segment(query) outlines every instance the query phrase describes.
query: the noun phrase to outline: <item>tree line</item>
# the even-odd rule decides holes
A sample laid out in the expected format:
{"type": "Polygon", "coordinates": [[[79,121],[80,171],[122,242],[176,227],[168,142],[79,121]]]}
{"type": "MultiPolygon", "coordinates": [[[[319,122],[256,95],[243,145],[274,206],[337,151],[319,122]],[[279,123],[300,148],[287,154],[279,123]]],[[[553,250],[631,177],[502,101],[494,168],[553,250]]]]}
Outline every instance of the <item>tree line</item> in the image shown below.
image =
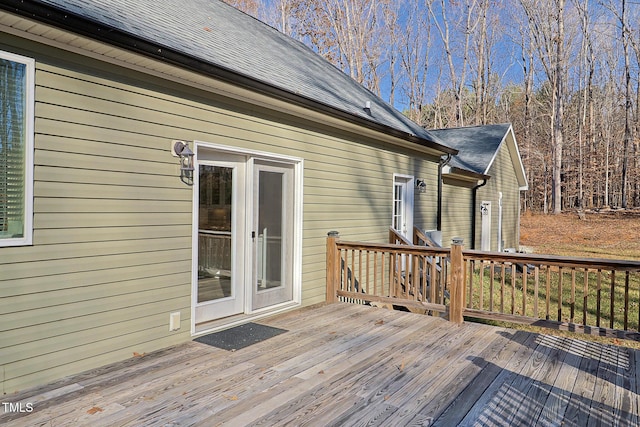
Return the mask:
{"type": "Polygon", "coordinates": [[[640,2],[623,0],[226,0],[231,4],[306,44],[362,84],[404,112],[408,117],[427,128],[443,128],[509,122],[513,124],[529,182],[529,189],[522,197],[523,209],[558,213],[564,210],[608,207],[640,207],[640,2]]]}

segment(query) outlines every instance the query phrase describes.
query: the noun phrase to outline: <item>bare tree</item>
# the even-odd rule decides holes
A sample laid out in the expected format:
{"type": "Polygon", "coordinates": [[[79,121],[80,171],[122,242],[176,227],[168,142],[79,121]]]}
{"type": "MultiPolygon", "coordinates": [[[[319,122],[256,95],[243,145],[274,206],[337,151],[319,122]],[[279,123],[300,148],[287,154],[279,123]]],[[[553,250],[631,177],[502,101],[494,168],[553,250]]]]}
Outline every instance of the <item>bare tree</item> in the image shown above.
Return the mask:
{"type": "Polygon", "coordinates": [[[259,12],[263,7],[260,0],[222,0],[226,3],[252,16],[257,17],[259,12]]]}
{"type": "Polygon", "coordinates": [[[584,200],[584,148],[587,143],[592,143],[594,135],[593,131],[595,123],[593,105],[593,79],[595,71],[595,56],[592,39],[593,28],[591,20],[592,14],[589,0],[573,0],[580,19],[580,24],[582,32],[581,39],[581,44],[579,52],[579,70],[578,75],[579,85],[578,89],[581,95],[579,98],[578,119],[578,203],[578,207],[582,209],[585,205],[584,200]]]}
{"type": "Polygon", "coordinates": [[[400,59],[403,42],[402,36],[404,31],[400,24],[399,18],[404,0],[384,2],[382,5],[383,27],[388,31],[382,31],[380,36],[384,37],[380,41],[383,45],[382,51],[387,60],[387,64],[389,85],[389,93],[388,100],[390,104],[394,105],[396,98],[396,92],[398,85],[399,76],[397,72],[398,63],[400,59]]]}
{"type": "Polygon", "coordinates": [[[428,17],[423,13],[422,0],[408,0],[407,5],[404,31],[401,36],[399,45],[400,65],[404,77],[402,87],[404,95],[408,103],[407,115],[413,120],[422,125],[427,124],[422,113],[422,108],[427,99],[427,73],[429,66],[431,43],[431,27],[428,17]]]}
{"type": "Polygon", "coordinates": [[[629,47],[630,43],[631,33],[627,23],[627,7],[628,3],[627,0],[622,0],[621,8],[622,10],[619,16],[624,58],[625,92],[625,120],[621,182],[621,208],[627,208],[628,170],[628,166],[629,148],[631,144],[632,136],[632,112],[633,106],[632,102],[631,77],[629,47]]]}
{"type": "Polygon", "coordinates": [[[262,13],[263,19],[283,33],[288,35],[294,38],[298,38],[297,32],[298,28],[296,8],[298,7],[299,2],[296,0],[274,0],[270,8],[263,8],[262,13]]]}
{"type": "Polygon", "coordinates": [[[634,52],[635,62],[637,67],[635,114],[635,129],[633,143],[634,175],[635,179],[634,188],[634,206],[640,206],[640,25],[637,23],[640,18],[640,10],[636,8],[635,13],[628,22],[636,22],[636,28],[630,27],[629,35],[630,34],[629,40],[634,52]]]}
{"type": "Polygon", "coordinates": [[[557,211],[576,207],[597,207],[605,205],[640,206],[640,110],[640,2],[621,0],[509,0],[502,2],[491,0],[235,0],[237,5],[253,3],[269,8],[260,11],[276,28],[304,42],[362,84],[401,107],[411,119],[425,126],[437,128],[511,121],[519,142],[531,189],[523,200],[524,208],[557,211]],[[521,72],[515,74],[510,67],[515,63],[521,64],[521,72]]]}
{"type": "Polygon", "coordinates": [[[475,42],[476,50],[476,61],[477,65],[476,69],[475,90],[475,124],[487,124],[487,104],[488,82],[490,74],[490,62],[487,57],[489,47],[487,32],[488,34],[488,12],[490,4],[490,0],[480,0],[479,6],[478,25],[479,33],[476,38],[475,42]]]}
{"type": "Polygon", "coordinates": [[[469,0],[457,3],[450,3],[451,7],[456,6],[458,14],[453,16],[458,19],[457,26],[461,35],[463,40],[461,52],[461,58],[454,58],[454,41],[451,32],[451,24],[445,0],[440,0],[439,6],[434,5],[435,1],[427,1],[427,6],[433,23],[439,34],[444,50],[449,71],[450,83],[452,87],[455,98],[455,123],[458,127],[464,125],[463,93],[466,82],[466,75],[469,62],[469,53],[471,36],[479,20],[473,18],[476,14],[477,0],[469,0]],[[456,67],[455,60],[461,60],[460,64],[456,67]]]}
{"type": "MultiPolygon", "coordinates": [[[[513,121],[517,117],[522,118],[522,123],[520,127],[515,129],[520,132],[519,142],[521,145],[523,161],[526,170],[530,188],[535,188],[536,179],[539,175],[534,171],[533,162],[537,159],[542,159],[543,157],[539,151],[534,154],[533,133],[533,119],[534,79],[535,73],[533,27],[528,24],[528,20],[523,22],[519,10],[508,17],[514,25],[514,33],[513,40],[518,40],[520,56],[519,62],[522,69],[523,83],[523,92],[522,109],[513,112],[513,121]]],[[[527,210],[528,204],[533,205],[535,200],[534,191],[529,191],[523,199],[523,211],[527,210]]]]}
{"type": "Polygon", "coordinates": [[[520,0],[533,30],[532,34],[538,56],[548,78],[552,85],[553,106],[552,117],[552,197],[553,213],[560,213],[562,209],[562,159],[564,140],[564,111],[567,61],[565,43],[565,0],[520,0]]]}
{"type": "Polygon", "coordinates": [[[343,70],[353,78],[376,93],[380,95],[381,69],[383,54],[383,40],[387,41],[384,25],[384,14],[391,0],[293,0],[288,3],[279,2],[281,27],[286,28],[298,38],[304,41],[331,62],[343,70]],[[287,13],[293,15],[295,19],[287,19],[283,16],[287,13]],[[290,25],[295,22],[295,28],[290,25]]]}

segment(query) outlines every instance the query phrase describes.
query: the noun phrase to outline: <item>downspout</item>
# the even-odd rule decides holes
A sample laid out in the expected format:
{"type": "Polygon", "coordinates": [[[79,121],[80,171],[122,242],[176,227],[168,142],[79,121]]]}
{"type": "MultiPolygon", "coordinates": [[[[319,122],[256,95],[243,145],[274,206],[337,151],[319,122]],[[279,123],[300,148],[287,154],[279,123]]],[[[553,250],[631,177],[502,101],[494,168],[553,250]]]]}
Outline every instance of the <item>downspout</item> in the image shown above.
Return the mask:
{"type": "Polygon", "coordinates": [[[442,179],[442,173],[443,167],[447,165],[450,161],[452,157],[452,154],[447,154],[445,158],[441,158],[438,164],[438,177],[437,200],[437,231],[442,232],[442,188],[443,184],[442,179]]]}
{"type": "Polygon", "coordinates": [[[471,231],[472,239],[470,249],[476,249],[476,221],[477,211],[476,207],[477,201],[477,190],[483,186],[487,184],[487,179],[484,179],[482,183],[477,185],[473,187],[472,192],[472,204],[471,208],[472,212],[471,231]]]}

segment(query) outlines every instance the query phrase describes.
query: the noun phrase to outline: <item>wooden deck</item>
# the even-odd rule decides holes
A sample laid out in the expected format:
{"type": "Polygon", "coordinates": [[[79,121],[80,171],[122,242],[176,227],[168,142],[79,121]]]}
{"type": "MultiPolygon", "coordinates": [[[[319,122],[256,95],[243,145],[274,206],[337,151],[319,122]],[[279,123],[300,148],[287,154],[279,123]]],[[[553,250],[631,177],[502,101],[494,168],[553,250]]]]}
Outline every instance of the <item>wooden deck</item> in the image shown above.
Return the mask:
{"type": "Polygon", "coordinates": [[[0,424],[39,426],[89,425],[93,426],[284,425],[300,426],[399,425],[562,425],[566,426],[615,425],[638,426],[639,418],[640,351],[471,323],[459,326],[438,318],[357,305],[341,303],[298,310],[259,322],[289,331],[238,351],[227,351],[194,342],[116,364],[18,395],[2,397],[4,402],[32,403],[34,411],[26,414],[0,414],[0,424]]]}

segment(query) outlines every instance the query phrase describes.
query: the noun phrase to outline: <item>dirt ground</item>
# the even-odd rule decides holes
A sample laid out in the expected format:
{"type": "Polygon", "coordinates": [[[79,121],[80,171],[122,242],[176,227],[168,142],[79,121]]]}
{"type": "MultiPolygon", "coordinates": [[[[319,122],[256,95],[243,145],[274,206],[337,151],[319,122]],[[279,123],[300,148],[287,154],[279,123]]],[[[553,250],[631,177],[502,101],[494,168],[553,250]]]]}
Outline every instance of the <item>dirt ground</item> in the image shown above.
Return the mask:
{"type": "Polygon", "coordinates": [[[520,244],[532,249],[536,253],[542,253],[569,256],[576,256],[592,258],[608,258],[632,260],[640,260],[640,210],[627,210],[629,211],[586,212],[582,221],[576,212],[556,215],[535,214],[528,212],[521,215],[520,244]]]}

